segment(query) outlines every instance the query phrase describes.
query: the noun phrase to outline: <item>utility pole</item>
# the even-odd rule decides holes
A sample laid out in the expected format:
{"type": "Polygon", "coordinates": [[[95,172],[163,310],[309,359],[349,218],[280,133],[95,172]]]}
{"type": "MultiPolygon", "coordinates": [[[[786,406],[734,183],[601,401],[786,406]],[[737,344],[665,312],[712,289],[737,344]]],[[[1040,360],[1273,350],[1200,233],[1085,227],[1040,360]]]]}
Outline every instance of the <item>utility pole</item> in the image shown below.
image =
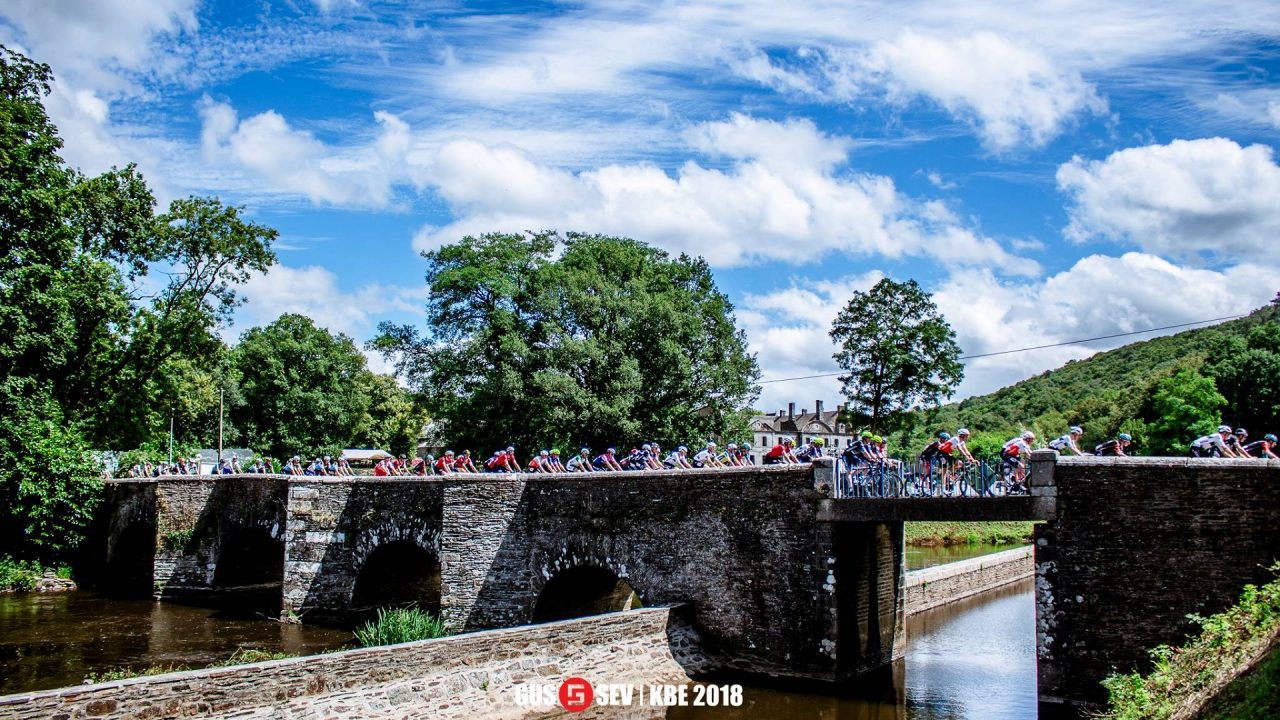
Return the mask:
{"type": "MultiPolygon", "coordinates": [[[[218,456],[217,460],[218,466],[220,469],[223,453],[223,421],[224,399],[224,390],[220,389],[219,398],[219,416],[218,439],[218,456]]],[[[218,470],[215,467],[215,472],[218,470]]]]}

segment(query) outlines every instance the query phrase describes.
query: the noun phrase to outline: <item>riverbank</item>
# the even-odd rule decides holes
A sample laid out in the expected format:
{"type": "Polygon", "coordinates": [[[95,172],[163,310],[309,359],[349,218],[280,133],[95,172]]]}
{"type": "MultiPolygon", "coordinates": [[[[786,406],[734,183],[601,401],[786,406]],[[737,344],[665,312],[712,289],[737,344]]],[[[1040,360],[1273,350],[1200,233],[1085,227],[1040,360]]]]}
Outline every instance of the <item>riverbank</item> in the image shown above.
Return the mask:
{"type": "Polygon", "coordinates": [[[1110,695],[1106,720],[1189,720],[1193,718],[1247,718],[1280,716],[1280,583],[1280,578],[1260,587],[1247,584],[1238,604],[1221,613],[1199,620],[1203,631],[1181,647],[1160,646],[1151,652],[1155,667],[1145,676],[1136,673],[1112,676],[1103,681],[1110,695]]]}
{"type": "Polygon", "coordinates": [[[1030,521],[994,521],[991,522],[905,522],[905,537],[907,545],[918,547],[933,547],[972,544],[1015,545],[1031,543],[1034,523],[1030,521]]]}
{"type": "Polygon", "coordinates": [[[78,587],[71,578],[71,571],[69,567],[46,568],[33,561],[17,561],[5,557],[0,559],[0,593],[29,592],[56,592],[74,590],[78,587]]]}
{"type": "Polygon", "coordinates": [[[977,595],[1015,583],[1032,579],[1035,573],[1033,550],[1029,545],[962,561],[911,571],[906,574],[904,589],[906,614],[911,615],[977,595]]]}

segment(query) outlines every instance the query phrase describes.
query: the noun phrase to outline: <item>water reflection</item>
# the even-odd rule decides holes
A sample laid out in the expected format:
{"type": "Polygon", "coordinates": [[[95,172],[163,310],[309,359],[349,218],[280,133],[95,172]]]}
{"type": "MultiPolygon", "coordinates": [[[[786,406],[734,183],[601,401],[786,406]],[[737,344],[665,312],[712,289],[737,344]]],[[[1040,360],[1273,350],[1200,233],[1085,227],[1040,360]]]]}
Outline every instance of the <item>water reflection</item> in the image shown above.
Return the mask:
{"type": "Polygon", "coordinates": [[[352,640],[349,632],[316,627],[230,617],[213,610],[145,600],[114,600],[81,591],[66,593],[34,594],[0,594],[0,695],[80,684],[87,674],[117,667],[142,668],[153,664],[199,666],[226,659],[240,647],[295,654],[311,654],[340,647],[352,640]]]}
{"type": "Polygon", "coordinates": [[[667,720],[764,720],[770,718],[819,718],[836,720],[1025,720],[1037,717],[1033,582],[1029,580],[913,616],[906,622],[909,641],[906,657],[884,676],[860,680],[862,698],[841,698],[770,689],[746,688],[742,708],[672,708],[667,711],[667,720]]]}

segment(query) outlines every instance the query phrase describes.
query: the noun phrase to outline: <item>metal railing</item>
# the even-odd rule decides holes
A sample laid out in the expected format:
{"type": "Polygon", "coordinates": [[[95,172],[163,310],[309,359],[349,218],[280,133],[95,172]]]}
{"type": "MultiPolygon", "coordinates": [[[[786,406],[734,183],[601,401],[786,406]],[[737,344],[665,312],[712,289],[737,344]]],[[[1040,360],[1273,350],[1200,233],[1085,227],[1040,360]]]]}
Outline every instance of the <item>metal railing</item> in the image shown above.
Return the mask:
{"type": "Polygon", "coordinates": [[[848,464],[838,455],[835,460],[836,486],[834,495],[838,498],[930,498],[953,497],[998,497],[1028,494],[1031,474],[1031,462],[1024,462],[1021,466],[998,459],[977,461],[973,463],[917,459],[912,461],[894,460],[848,464]]]}

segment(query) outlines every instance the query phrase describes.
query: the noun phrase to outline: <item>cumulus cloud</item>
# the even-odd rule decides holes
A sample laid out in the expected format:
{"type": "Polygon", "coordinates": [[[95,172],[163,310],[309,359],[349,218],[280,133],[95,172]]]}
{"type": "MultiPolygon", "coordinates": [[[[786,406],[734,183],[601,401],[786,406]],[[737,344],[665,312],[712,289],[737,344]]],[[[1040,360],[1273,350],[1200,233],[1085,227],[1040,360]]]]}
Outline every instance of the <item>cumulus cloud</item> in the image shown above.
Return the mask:
{"type": "MultiPolygon", "coordinates": [[[[1092,255],[1082,258],[1068,269],[1032,284],[1003,281],[988,271],[954,274],[935,290],[935,300],[955,330],[965,355],[978,355],[1226,317],[1250,311],[1269,302],[1278,288],[1272,269],[1248,262],[1220,270],[1181,266],[1147,253],[1130,252],[1119,256],[1092,255]]],[[[984,393],[1098,351],[1172,331],[974,359],[966,362],[966,379],[959,388],[958,397],[984,393]]]]}
{"type": "Polygon", "coordinates": [[[1166,145],[1153,145],[1116,151],[1102,161],[1089,161],[1077,156],[1057,170],[1057,186],[1073,201],[1066,236],[1079,242],[1098,237],[1129,242],[1149,252],[1179,256],[1206,253],[1230,257],[1272,257],[1276,237],[1280,235],[1280,172],[1270,147],[1259,144],[1243,147],[1225,137],[1193,140],[1176,140],[1166,145]]]}
{"type": "MultiPolygon", "coordinates": [[[[885,276],[879,271],[819,281],[793,279],[789,286],[764,293],[748,293],[735,314],[748,339],[749,350],[756,354],[766,380],[827,374],[840,371],[832,357],[835,349],[828,333],[836,315],[856,291],[866,291],[885,276]]],[[[788,402],[797,402],[801,408],[812,408],[812,400],[822,399],[832,408],[840,396],[840,382],[834,376],[775,383],[764,383],[756,407],[767,410],[785,408],[788,402]]]]}
{"type": "Polygon", "coordinates": [[[1001,151],[1025,145],[1040,146],[1055,137],[1070,118],[1080,113],[1104,113],[1107,106],[1078,72],[1062,68],[1048,55],[989,31],[956,38],[935,37],[907,31],[891,41],[876,42],[851,71],[866,74],[883,84],[890,98],[901,101],[919,97],[930,98],[954,115],[970,121],[987,147],[1001,151]]]}
{"type": "MultiPolygon", "coordinates": [[[[238,311],[235,324],[224,332],[225,339],[232,343],[247,328],[269,324],[285,313],[297,313],[311,318],[318,327],[349,336],[359,345],[374,334],[376,322],[391,311],[416,315],[421,312],[426,292],[426,287],[410,288],[371,283],[348,292],[341,288],[338,275],[321,266],[293,267],[277,263],[266,273],[254,273],[239,290],[246,303],[238,311]]],[[[376,372],[390,372],[390,367],[378,353],[364,352],[371,368],[376,372]]]]}
{"type": "Polygon", "coordinates": [[[385,208],[392,204],[395,183],[416,185],[410,132],[407,124],[396,116],[382,111],[373,114],[377,127],[373,137],[346,146],[324,143],[307,130],[294,127],[277,111],[269,110],[240,120],[234,108],[205,96],[197,107],[202,120],[201,141],[203,155],[208,165],[246,174],[253,178],[267,181],[266,192],[301,195],[316,203],[365,208],[385,208]]]}
{"type": "Polygon", "coordinates": [[[735,114],[725,121],[702,124],[687,132],[691,143],[704,154],[731,159],[728,169],[707,167],[689,159],[672,175],[650,164],[614,165],[575,173],[541,164],[513,147],[491,147],[475,141],[454,141],[441,148],[432,166],[430,181],[451,204],[457,219],[445,226],[424,226],[414,239],[418,249],[432,249],[466,235],[495,230],[582,229],[635,237],[674,251],[705,256],[713,266],[728,267],[763,261],[810,262],[832,252],[900,258],[948,248],[950,261],[963,266],[996,265],[1011,273],[1033,275],[1040,271],[1036,261],[1012,256],[999,243],[972,230],[941,202],[918,202],[900,193],[889,177],[837,170],[848,154],[849,140],[824,134],[806,119],[777,122],[735,114]]]}

